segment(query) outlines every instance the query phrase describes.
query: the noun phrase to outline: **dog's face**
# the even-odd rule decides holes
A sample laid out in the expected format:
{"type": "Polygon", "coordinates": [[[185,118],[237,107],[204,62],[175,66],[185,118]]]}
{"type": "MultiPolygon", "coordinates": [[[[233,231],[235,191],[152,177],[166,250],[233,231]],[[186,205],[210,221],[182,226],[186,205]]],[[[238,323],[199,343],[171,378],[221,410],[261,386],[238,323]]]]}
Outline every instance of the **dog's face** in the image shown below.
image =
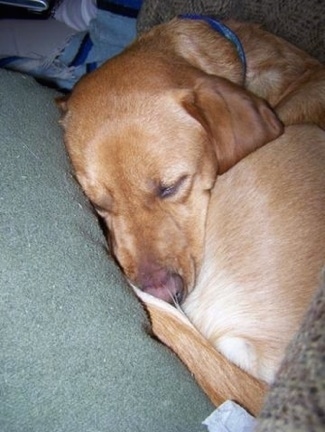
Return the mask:
{"type": "Polygon", "coordinates": [[[205,226],[210,194],[218,174],[226,171],[244,156],[279,135],[283,131],[280,123],[265,103],[224,79],[205,77],[197,79],[193,88],[172,88],[155,91],[129,87],[125,92],[105,88],[96,75],[93,80],[89,77],[79,84],[65,106],[66,114],[63,121],[66,144],[79,181],[98,212],[104,219],[109,229],[112,251],[128,279],[143,290],[167,301],[181,301],[194,286],[204,252],[205,226]],[[94,94],[96,83],[101,87],[94,94]]]}

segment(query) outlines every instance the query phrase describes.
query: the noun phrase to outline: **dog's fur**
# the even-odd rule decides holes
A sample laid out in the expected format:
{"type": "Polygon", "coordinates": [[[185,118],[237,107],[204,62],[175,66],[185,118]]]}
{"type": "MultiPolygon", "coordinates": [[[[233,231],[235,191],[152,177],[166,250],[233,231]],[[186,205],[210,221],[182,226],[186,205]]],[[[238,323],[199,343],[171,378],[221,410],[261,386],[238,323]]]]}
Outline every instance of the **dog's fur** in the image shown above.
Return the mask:
{"type": "Polygon", "coordinates": [[[175,351],[188,366],[212,400],[217,404],[228,398],[235,399],[256,415],[262,403],[265,385],[256,379],[271,382],[283,356],[285,347],[296,330],[316,286],[325,255],[325,132],[320,128],[325,128],[325,71],[322,65],[295,47],[251,24],[227,23],[241,39],[247,58],[247,73],[245,78],[235,46],[203,22],[176,19],[145,34],[120,55],[80,81],[69,98],[60,104],[66,113],[63,120],[66,144],[79,182],[108,226],[113,253],[131,283],[143,291],[136,290],[148,308],[155,334],[175,351]],[[151,295],[164,300],[182,302],[182,308],[199,333],[182,313],[151,295]]]}

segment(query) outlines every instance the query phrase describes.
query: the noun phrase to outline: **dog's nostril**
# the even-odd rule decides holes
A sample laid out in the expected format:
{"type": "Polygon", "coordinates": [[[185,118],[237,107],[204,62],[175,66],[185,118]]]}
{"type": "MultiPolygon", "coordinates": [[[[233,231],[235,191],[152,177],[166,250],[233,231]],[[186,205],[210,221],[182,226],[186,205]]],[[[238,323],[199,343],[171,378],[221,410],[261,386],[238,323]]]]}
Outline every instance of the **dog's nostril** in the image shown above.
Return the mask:
{"type": "Polygon", "coordinates": [[[173,286],[172,291],[172,296],[177,304],[181,304],[184,298],[184,284],[183,280],[181,276],[177,274],[172,274],[171,277],[172,283],[171,285],[173,286]]]}
{"type": "Polygon", "coordinates": [[[183,297],[183,293],[182,291],[178,291],[177,293],[176,291],[175,298],[177,303],[180,304],[182,303],[183,297]]]}

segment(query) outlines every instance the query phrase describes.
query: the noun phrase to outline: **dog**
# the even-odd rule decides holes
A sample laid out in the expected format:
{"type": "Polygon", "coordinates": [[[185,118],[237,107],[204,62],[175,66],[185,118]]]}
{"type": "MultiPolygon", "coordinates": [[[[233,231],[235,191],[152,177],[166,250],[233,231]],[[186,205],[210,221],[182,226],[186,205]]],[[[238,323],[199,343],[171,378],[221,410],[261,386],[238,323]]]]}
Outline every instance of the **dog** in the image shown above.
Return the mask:
{"type": "Polygon", "coordinates": [[[224,24],[205,18],[184,16],[158,26],[140,37],[123,52],[80,80],[70,95],[60,102],[65,141],[78,181],[108,228],[108,238],[114,257],[149,312],[154,334],[175,351],[192,372],[205,392],[215,404],[234,399],[255,415],[259,412],[268,386],[273,380],[289,341],[295,333],[316,288],[325,256],[325,67],[297,48],[255,25],[230,21],[224,24]]]}

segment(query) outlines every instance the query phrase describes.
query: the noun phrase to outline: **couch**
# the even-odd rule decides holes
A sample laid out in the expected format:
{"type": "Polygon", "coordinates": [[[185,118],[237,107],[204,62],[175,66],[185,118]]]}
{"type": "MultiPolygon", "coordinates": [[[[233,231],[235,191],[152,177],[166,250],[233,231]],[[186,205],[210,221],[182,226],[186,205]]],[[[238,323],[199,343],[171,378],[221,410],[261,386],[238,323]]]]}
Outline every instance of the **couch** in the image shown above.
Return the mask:
{"type": "MultiPolygon", "coordinates": [[[[57,92],[41,85],[29,76],[0,69],[0,300],[0,432],[134,432],[195,432],[207,430],[201,423],[215,409],[187,370],[174,354],[148,334],[149,323],[146,314],[126,283],[110,255],[99,223],[91,207],[75,181],[63,143],[58,111],[54,103],[57,92]]],[[[324,416],[324,371],[322,353],[324,349],[324,286],[312,305],[301,330],[293,342],[258,422],[258,431],[322,431],[324,416]]],[[[145,1],[138,25],[151,23],[147,13],[157,2],[145,1]]]]}
{"type": "Polygon", "coordinates": [[[147,334],[148,320],[141,306],[123,279],[108,253],[104,237],[94,213],[73,177],[63,143],[58,111],[54,103],[56,92],[37,83],[33,78],[0,69],[0,225],[1,229],[0,240],[0,365],[0,432],[125,432],[129,431],[154,432],[185,432],[207,430],[200,424],[213,408],[187,370],[170,351],[147,334]]]}

